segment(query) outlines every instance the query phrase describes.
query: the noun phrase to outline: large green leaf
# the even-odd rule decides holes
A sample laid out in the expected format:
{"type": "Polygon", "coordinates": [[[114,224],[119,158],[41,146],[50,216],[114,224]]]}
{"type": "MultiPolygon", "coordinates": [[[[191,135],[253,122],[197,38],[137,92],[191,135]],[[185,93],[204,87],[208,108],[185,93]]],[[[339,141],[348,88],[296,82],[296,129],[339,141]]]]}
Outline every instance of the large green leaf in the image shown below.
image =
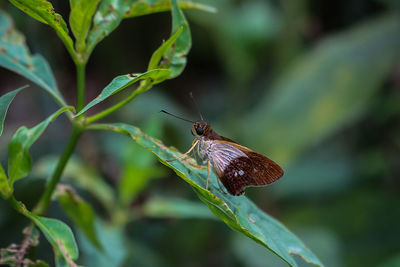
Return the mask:
{"type": "Polygon", "coordinates": [[[162,68],[167,68],[172,70],[173,72],[170,77],[171,78],[177,77],[183,71],[187,61],[186,57],[191,47],[191,35],[189,26],[187,21],[182,11],[177,4],[177,0],[171,0],[172,7],[171,11],[172,15],[172,33],[175,33],[181,29],[179,28],[183,28],[182,32],[177,39],[174,46],[170,47],[167,51],[164,58],[163,63],[159,66],[162,68]]]}
{"type": "MultiPolygon", "coordinates": [[[[171,10],[171,0],[138,0],[133,3],[128,11],[124,14],[124,18],[134,17],[139,16],[162,12],[171,10]]],[[[210,6],[200,3],[193,2],[193,1],[182,0],[178,2],[180,9],[195,9],[210,12],[216,12],[216,9],[214,7],[210,6]]]]}
{"type": "Polygon", "coordinates": [[[24,177],[30,172],[32,165],[32,160],[29,151],[30,146],[37,140],[51,122],[55,120],[60,114],[69,110],[73,110],[73,107],[63,107],[56,112],[51,115],[45,120],[39,124],[34,127],[30,129],[24,126],[20,127],[16,132],[12,138],[11,142],[9,144],[9,153],[8,170],[9,182],[12,187],[15,181],[24,177]]]}
{"type": "Polygon", "coordinates": [[[32,81],[45,90],[52,96],[59,105],[66,106],[65,102],[58,90],[56,84],[53,74],[46,60],[41,55],[31,55],[25,43],[24,36],[17,31],[14,27],[11,19],[7,14],[0,10],[0,66],[1,66],[17,73],[32,81]]]}
{"type": "Polygon", "coordinates": [[[54,251],[56,264],[57,267],[72,266],[70,267],[78,266],[74,262],[78,257],[79,253],[74,236],[70,228],[66,224],[59,220],[55,219],[38,216],[28,212],[26,216],[30,218],[42,232],[48,241],[52,246],[54,251]]]}
{"type": "Polygon", "coordinates": [[[214,219],[215,217],[210,211],[210,210],[199,202],[190,201],[182,198],[162,197],[153,197],[146,201],[140,211],[144,216],[155,218],[178,218],[182,219],[189,218],[201,218],[214,219]]]}
{"type": "Polygon", "coordinates": [[[95,230],[94,225],[96,217],[95,213],[90,204],[85,201],[77,194],[73,188],[65,185],[58,185],[57,190],[57,197],[61,206],[65,212],[74,223],[75,225],[79,227],[86,236],[92,243],[95,246],[100,249],[101,247],[100,243],[97,237],[95,230]]]}
{"type": "Polygon", "coordinates": [[[23,89],[27,87],[28,86],[25,86],[10,92],[0,97],[0,136],[2,135],[5,117],[8,110],[10,104],[14,98],[17,93],[23,89]]]}
{"type": "Polygon", "coordinates": [[[62,16],[54,11],[54,8],[50,2],[46,0],[8,0],[18,8],[27,14],[35,19],[52,27],[56,32],[59,37],[63,42],[69,52],[74,56],[73,42],[71,38],[68,34],[68,29],[67,25],[62,16]]]}
{"type": "Polygon", "coordinates": [[[243,117],[239,129],[246,139],[252,142],[251,146],[257,147],[258,150],[267,152],[280,162],[289,162],[306,149],[334,133],[344,126],[349,124],[363,114],[374,94],[382,85],[393,70],[400,58],[400,16],[386,15],[350,29],[322,41],[316,47],[294,62],[273,86],[272,93],[267,95],[253,111],[249,116],[243,117]],[[243,129],[257,129],[254,131],[243,131],[243,129]]]}
{"type": "Polygon", "coordinates": [[[71,9],[70,16],[69,20],[71,29],[76,39],[75,43],[75,47],[78,52],[84,52],[86,45],[86,38],[88,34],[92,21],[93,16],[96,11],[98,5],[101,0],[70,0],[70,5],[71,9]]]}
{"type": "MultiPolygon", "coordinates": [[[[9,201],[17,211],[31,220],[39,228],[53,248],[55,257],[56,267],[64,267],[68,266],[73,267],[77,266],[74,261],[78,258],[79,253],[74,236],[70,228],[64,223],[56,219],[42,217],[30,212],[23,203],[18,201],[12,196],[9,201]]],[[[24,231],[25,237],[31,239],[32,245],[38,245],[38,238],[37,231],[29,225],[24,231]]],[[[38,262],[39,266],[43,266],[44,263],[38,262]]]]}
{"type": "Polygon", "coordinates": [[[87,49],[90,53],[98,43],[108,35],[119,25],[123,18],[123,15],[128,11],[134,0],[102,0],[93,20],[93,24],[88,36],[87,49]]]}
{"type": "Polygon", "coordinates": [[[102,129],[109,130],[125,134],[129,136],[138,143],[156,155],[162,163],[174,170],[183,180],[189,183],[198,196],[210,209],[214,214],[232,228],[261,244],[270,250],[281,258],[291,266],[298,266],[291,254],[296,254],[300,256],[305,260],[319,266],[323,265],[316,256],[292,233],[282,224],[261,210],[252,202],[244,196],[232,196],[221,191],[217,183],[215,174],[211,172],[210,191],[205,189],[207,173],[206,168],[198,166],[195,160],[191,158],[169,162],[165,161],[182,155],[173,148],[167,147],[160,141],[149,137],[136,127],[124,124],[99,124],[92,126],[92,129],[102,129]]]}
{"type": "Polygon", "coordinates": [[[171,73],[171,71],[167,69],[155,69],[139,74],[134,74],[122,75],[117,77],[113,79],[109,85],[107,85],[99,95],[82,109],[76,116],[79,116],[95,105],[103,101],[114,94],[135,83],[141,80],[148,80],[152,84],[156,84],[161,82],[169,77],[171,73]]]}
{"type": "MultiPolygon", "coordinates": [[[[96,247],[87,239],[86,235],[81,234],[78,230],[77,236],[81,253],[80,259],[83,264],[88,267],[93,266],[99,267],[122,266],[127,256],[127,247],[128,249],[126,234],[124,232],[122,227],[115,226],[98,219],[95,224],[95,229],[96,233],[99,238],[103,250],[100,250],[96,247]]],[[[129,266],[128,264],[123,266],[129,266]]]]}

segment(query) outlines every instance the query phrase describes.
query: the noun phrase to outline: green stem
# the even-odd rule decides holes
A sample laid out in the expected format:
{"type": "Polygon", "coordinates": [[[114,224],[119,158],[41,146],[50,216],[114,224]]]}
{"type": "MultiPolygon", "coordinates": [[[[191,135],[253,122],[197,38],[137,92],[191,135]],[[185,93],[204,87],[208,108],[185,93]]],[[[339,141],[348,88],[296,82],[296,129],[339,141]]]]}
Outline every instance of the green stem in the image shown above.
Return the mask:
{"type": "Polygon", "coordinates": [[[140,94],[145,91],[149,89],[152,85],[150,82],[146,81],[142,83],[141,83],[139,87],[127,98],[105,110],[87,118],[86,120],[86,124],[90,124],[103,118],[107,116],[127,104],[140,94]]]}
{"type": "Polygon", "coordinates": [[[78,63],[76,64],[77,72],[77,112],[78,112],[83,109],[83,108],[85,104],[85,73],[86,63],[78,63]]]}
{"type": "Polygon", "coordinates": [[[46,185],[45,190],[38,203],[33,211],[36,214],[43,214],[47,209],[50,203],[52,195],[57,185],[61,178],[61,176],[68,161],[73,152],[82,133],[84,128],[79,124],[74,124],[72,132],[70,136],[67,144],[62,154],[54,171],[51,176],[46,185]]]}
{"type": "Polygon", "coordinates": [[[8,200],[8,201],[13,208],[20,213],[24,215],[27,215],[28,212],[24,205],[20,202],[15,199],[14,195],[12,195],[8,200]]]}
{"type": "Polygon", "coordinates": [[[129,135],[129,133],[120,128],[114,126],[109,124],[97,123],[93,123],[95,124],[91,124],[85,127],[85,130],[94,130],[107,131],[111,131],[123,134],[129,135]]]}

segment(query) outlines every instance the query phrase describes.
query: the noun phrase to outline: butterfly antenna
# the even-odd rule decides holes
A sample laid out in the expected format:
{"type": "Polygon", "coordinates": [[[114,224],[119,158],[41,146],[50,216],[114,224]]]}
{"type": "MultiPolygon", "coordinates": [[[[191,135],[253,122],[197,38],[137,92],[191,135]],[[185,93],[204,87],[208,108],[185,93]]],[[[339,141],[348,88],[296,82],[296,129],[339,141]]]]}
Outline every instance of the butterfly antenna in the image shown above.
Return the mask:
{"type": "Polygon", "coordinates": [[[192,92],[189,93],[191,99],[192,99],[193,102],[200,117],[202,121],[204,121],[203,117],[201,113],[198,104],[197,106],[197,102],[196,102],[192,92]]]}
{"type": "Polygon", "coordinates": [[[195,122],[184,118],[178,116],[170,113],[164,110],[159,111],[163,113],[164,113],[179,119],[192,123],[196,123],[195,122]]]}

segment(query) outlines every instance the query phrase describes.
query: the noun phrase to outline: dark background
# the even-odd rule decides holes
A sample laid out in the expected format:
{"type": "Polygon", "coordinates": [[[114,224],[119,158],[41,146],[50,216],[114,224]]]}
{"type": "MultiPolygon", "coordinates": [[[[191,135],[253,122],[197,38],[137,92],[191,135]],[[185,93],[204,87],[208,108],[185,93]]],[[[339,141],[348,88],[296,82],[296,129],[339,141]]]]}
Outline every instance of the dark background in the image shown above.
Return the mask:
{"type": "MultiPolygon", "coordinates": [[[[364,1],[356,0],[327,2],[310,0],[292,1],[246,1],[221,0],[209,4],[218,8],[218,13],[212,14],[199,11],[185,11],[191,28],[193,44],[185,71],[179,77],[156,86],[104,121],[128,123],[139,126],[168,145],[174,145],[183,152],[191,146],[190,124],[159,113],[161,108],[193,120],[198,119],[197,110],[188,96],[192,91],[203,115],[217,132],[270,157],[284,167],[285,175],[278,183],[265,188],[250,188],[245,193],[261,208],[278,219],[296,234],[328,266],[400,266],[400,179],[400,123],[400,19],[398,2],[388,0],[364,1]]],[[[286,266],[278,258],[265,249],[233,231],[220,221],[200,218],[152,218],[143,214],[119,227],[119,234],[111,234],[117,241],[112,255],[122,255],[115,263],[142,266],[286,266]]],[[[119,188],[123,177],[135,178],[137,167],[145,170],[144,184],[127,204],[134,210],[155,197],[169,196],[198,201],[188,185],[126,138],[113,134],[88,132],[81,139],[74,159],[79,169],[66,174],[78,177],[87,172],[100,177],[111,187],[119,188]]],[[[151,54],[170,33],[171,15],[167,12],[126,20],[94,50],[87,67],[86,102],[94,98],[117,75],[145,71],[151,54]]],[[[31,52],[42,54],[50,63],[61,91],[69,103],[75,104],[75,69],[72,61],[54,32],[48,27],[28,17],[4,1],[0,6],[12,16],[18,30],[24,34],[31,52]]],[[[23,125],[31,127],[56,110],[57,106],[45,92],[20,76],[0,68],[0,89],[2,94],[26,84],[32,85],[18,95],[9,110],[0,142],[0,160],[4,167],[7,163],[7,144],[17,128],[23,125]]],[[[30,150],[35,164],[33,174],[18,183],[16,194],[30,208],[39,196],[49,155],[57,155],[63,150],[70,128],[66,118],[59,118],[30,150]]],[[[27,223],[4,202],[0,200],[0,247],[22,240],[21,230],[27,223]]],[[[117,225],[114,217],[101,208],[93,195],[82,189],[80,193],[93,204],[106,222],[117,225]]],[[[85,242],[78,238],[83,263],[93,266],[99,266],[85,247],[85,242]]],[[[67,20],[69,12],[68,1],[54,1],[55,10],[67,20]]],[[[51,250],[44,240],[38,249],[37,257],[52,261],[51,250]]],[[[123,92],[90,110],[91,114],[123,98],[128,92],[123,92]]],[[[55,203],[47,216],[66,219],[55,203]]]]}

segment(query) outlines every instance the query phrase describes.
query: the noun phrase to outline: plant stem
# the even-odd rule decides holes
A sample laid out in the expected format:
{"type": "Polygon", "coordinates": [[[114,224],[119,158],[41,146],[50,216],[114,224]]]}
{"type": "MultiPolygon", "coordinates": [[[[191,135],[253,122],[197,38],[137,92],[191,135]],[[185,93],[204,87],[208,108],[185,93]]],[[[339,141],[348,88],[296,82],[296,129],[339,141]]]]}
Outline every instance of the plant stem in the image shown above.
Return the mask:
{"type": "Polygon", "coordinates": [[[27,211],[24,205],[20,202],[15,199],[14,195],[12,195],[8,200],[8,201],[13,208],[20,213],[24,215],[28,214],[27,213],[27,211]]]}
{"type": "Polygon", "coordinates": [[[90,117],[89,117],[85,120],[86,124],[90,124],[107,116],[127,104],[131,101],[137,96],[143,92],[149,89],[152,85],[150,82],[146,81],[142,82],[139,87],[127,98],[105,110],[94,115],[90,117]]]}
{"type": "Polygon", "coordinates": [[[77,112],[79,112],[84,107],[85,103],[85,74],[86,62],[82,62],[84,63],[78,63],[76,64],[77,72],[77,112]]]}
{"type": "Polygon", "coordinates": [[[43,214],[47,209],[50,203],[52,195],[60,179],[66,165],[75,148],[80,137],[83,131],[82,125],[75,123],[73,127],[72,131],[67,144],[60,158],[54,171],[51,176],[46,185],[45,190],[39,201],[33,211],[36,214],[43,214]]]}

